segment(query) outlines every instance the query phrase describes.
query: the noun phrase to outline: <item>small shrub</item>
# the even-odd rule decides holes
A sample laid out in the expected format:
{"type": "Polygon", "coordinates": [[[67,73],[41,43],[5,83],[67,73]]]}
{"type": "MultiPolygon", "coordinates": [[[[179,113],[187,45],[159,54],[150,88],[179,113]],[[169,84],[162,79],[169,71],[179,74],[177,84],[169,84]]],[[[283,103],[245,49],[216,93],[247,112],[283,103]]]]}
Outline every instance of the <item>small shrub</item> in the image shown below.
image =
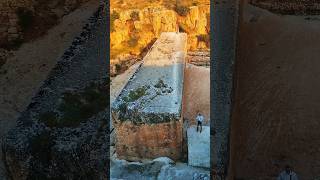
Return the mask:
{"type": "Polygon", "coordinates": [[[26,8],[20,7],[19,7],[16,12],[16,13],[18,17],[18,23],[22,30],[23,31],[25,31],[31,27],[34,20],[34,15],[32,11],[26,8]]]}
{"type": "Polygon", "coordinates": [[[46,112],[40,115],[39,120],[43,122],[48,126],[50,127],[57,126],[58,122],[58,117],[56,113],[51,111],[47,112],[46,112]]]}
{"type": "Polygon", "coordinates": [[[193,6],[197,6],[198,4],[198,2],[196,1],[192,3],[193,6]]]}
{"type": "Polygon", "coordinates": [[[121,65],[119,64],[115,64],[116,71],[117,73],[121,71],[121,65]]]}
{"type": "Polygon", "coordinates": [[[139,38],[137,37],[130,37],[130,38],[127,42],[130,48],[131,47],[135,47],[139,44],[138,43],[139,38]]]}
{"type": "Polygon", "coordinates": [[[115,31],[114,26],[114,22],[115,20],[120,18],[120,14],[118,12],[114,11],[113,11],[110,16],[110,31],[113,32],[115,31]]]}
{"type": "Polygon", "coordinates": [[[181,6],[177,6],[175,10],[180,16],[186,16],[189,12],[190,11],[189,7],[183,6],[179,5],[181,6]]]}
{"type": "Polygon", "coordinates": [[[106,83],[100,84],[96,83],[92,83],[83,90],[79,92],[67,92],[63,94],[62,102],[59,105],[57,109],[59,111],[59,115],[53,112],[46,112],[40,115],[39,120],[44,123],[49,127],[75,127],[89,118],[93,116],[106,108],[109,102],[108,98],[107,87],[106,83]]]}
{"type": "Polygon", "coordinates": [[[209,47],[210,43],[210,35],[206,34],[199,34],[201,35],[197,35],[197,38],[198,42],[205,42],[207,47],[209,47]]]}
{"type": "Polygon", "coordinates": [[[186,29],[187,28],[183,25],[179,24],[179,32],[187,32],[186,29]]]}
{"type": "Polygon", "coordinates": [[[139,13],[140,12],[134,11],[130,14],[131,19],[134,21],[139,21],[140,20],[139,13]]]}
{"type": "Polygon", "coordinates": [[[144,87],[140,87],[135,90],[131,90],[128,95],[128,96],[123,98],[124,101],[129,102],[133,102],[137,100],[143,96],[147,95],[147,87],[143,86],[144,87]]]}

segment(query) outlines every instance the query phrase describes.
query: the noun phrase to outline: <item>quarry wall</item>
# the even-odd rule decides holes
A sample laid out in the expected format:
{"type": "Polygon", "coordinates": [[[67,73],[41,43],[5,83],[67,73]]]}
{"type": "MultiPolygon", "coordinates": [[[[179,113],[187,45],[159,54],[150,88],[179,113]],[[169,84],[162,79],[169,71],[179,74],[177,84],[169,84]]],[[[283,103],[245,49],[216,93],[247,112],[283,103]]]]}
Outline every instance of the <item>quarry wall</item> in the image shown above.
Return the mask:
{"type": "Polygon", "coordinates": [[[199,110],[204,116],[205,120],[204,124],[210,124],[210,68],[196,66],[191,64],[187,64],[185,70],[184,86],[183,99],[183,116],[186,121],[187,119],[190,125],[197,125],[195,118],[199,110]]]}

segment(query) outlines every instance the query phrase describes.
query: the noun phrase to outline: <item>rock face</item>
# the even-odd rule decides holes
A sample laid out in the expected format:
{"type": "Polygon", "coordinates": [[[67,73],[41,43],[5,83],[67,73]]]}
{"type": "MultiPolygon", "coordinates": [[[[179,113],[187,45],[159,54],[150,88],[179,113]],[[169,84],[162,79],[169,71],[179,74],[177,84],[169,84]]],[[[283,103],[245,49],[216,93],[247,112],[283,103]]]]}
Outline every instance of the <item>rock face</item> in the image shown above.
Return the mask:
{"type": "Polygon", "coordinates": [[[115,124],[116,134],[116,151],[120,159],[124,159],[132,161],[136,161],[142,159],[149,158],[153,158],[163,156],[167,156],[173,159],[177,160],[181,158],[182,148],[182,130],[181,121],[183,120],[178,120],[177,122],[173,121],[172,122],[149,125],[148,124],[138,125],[133,124],[135,123],[127,122],[121,123],[121,125],[115,124]]]}
{"type": "MultiPolygon", "coordinates": [[[[138,56],[143,55],[160,35],[163,32],[186,32],[188,35],[188,50],[208,49],[210,40],[209,36],[210,32],[210,6],[205,4],[201,4],[194,6],[188,6],[184,11],[172,9],[159,4],[158,5],[146,6],[143,8],[130,8],[126,10],[117,7],[115,8],[111,8],[110,16],[111,36],[111,67],[116,66],[121,66],[121,61],[118,55],[128,54],[138,56]],[[185,13],[181,15],[182,11],[185,13]]],[[[132,60],[128,59],[126,60],[130,61],[132,60]]]]}
{"type": "Polygon", "coordinates": [[[17,127],[10,131],[2,145],[4,161],[10,178],[14,180],[49,179],[107,179],[108,161],[109,130],[108,125],[109,112],[108,101],[108,91],[107,70],[106,53],[107,42],[100,40],[106,38],[105,28],[106,22],[104,5],[102,4],[99,9],[92,17],[80,37],[75,38],[73,45],[64,54],[26,110],[18,120],[17,127]]]}
{"type": "Polygon", "coordinates": [[[173,159],[179,159],[182,153],[182,95],[183,83],[184,61],[186,54],[186,49],[187,35],[184,33],[176,33],[162,33],[160,37],[154,45],[151,50],[145,58],[144,62],[138,71],[132,78],[112,105],[112,116],[113,122],[116,132],[116,150],[118,155],[124,159],[145,158],[155,158],[159,156],[167,156],[173,159]]]}
{"type": "Polygon", "coordinates": [[[204,124],[210,124],[210,68],[196,66],[191,64],[187,64],[185,70],[183,102],[183,117],[187,120],[190,125],[196,125],[197,123],[195,119],[198,110],[203,114],[205,119],[204,124]]]}
{"type": "Polygon", "coordinates": [[[315,0],[284,0],[280,1],[276,0],[251,0],[250,3],[254,5],[262,8],[267,9],[273,12],[282,14],[301,15],[319,15],[320,13],[320,2],[315,0]]]}

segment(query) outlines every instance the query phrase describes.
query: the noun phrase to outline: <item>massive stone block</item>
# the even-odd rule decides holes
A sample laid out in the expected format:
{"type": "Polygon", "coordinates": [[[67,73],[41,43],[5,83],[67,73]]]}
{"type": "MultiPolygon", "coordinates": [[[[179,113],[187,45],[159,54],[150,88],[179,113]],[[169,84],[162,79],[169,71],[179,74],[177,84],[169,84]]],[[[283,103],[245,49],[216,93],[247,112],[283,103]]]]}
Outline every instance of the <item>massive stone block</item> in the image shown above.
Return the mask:
{"type": "Polygon", "coordinates": [[[160,37],[151,48],[138,72],[133,76],[112,105],[112,117],[114,126],[116,130],[116,149],[118,156],[125,159],[132,160],[139,158],[155,158],[161,156],[167,156],[175,160],[180,158],[182,150],[182,104],[183,76],[185,63],[187,35],[184,33],[166,32],[168,33],[162,33],[160,37]]]}

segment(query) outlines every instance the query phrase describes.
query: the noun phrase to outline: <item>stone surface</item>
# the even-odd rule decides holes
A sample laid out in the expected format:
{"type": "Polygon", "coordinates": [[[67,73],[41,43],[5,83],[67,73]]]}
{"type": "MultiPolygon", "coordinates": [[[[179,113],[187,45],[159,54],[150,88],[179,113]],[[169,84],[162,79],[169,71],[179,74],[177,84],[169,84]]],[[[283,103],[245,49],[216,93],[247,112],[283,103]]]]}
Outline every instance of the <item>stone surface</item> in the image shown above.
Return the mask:
{"type": "MultiPolygon", "coordinates": [[[[20,26],[20,22],[19,15],[17,12],[18,9],[22,9],[26,12],[32,12],[32,18],[37,17],[37,18],[41,16],[41,18],[48,19],[52,18],[53,15],[57,15],[56,18],[61,19],[62,15],[55,14],[63,9],[64,11],[64,15],[69,13],[74,10],[80,5],[89,0],[71,0],[61,1],[55,0],[48,3],[39,3],[38,1],[30,0],[3,0],[0,4],[0,26],[6,30],[0,32],[0,46],[7,47],[10,43],[14,43],[18,39],[22,37],[25,32],[23,31],[23,27],[20,26]],[[7,36],[8,32],[10,34],[15,34],[12,36],[7,36]]],[[[28,26],[32,24],[32,19],[25,14],[19,14],[25,18],[20,20],[28,26]]],[[[37,21],[39,26],[45,26],[49,24],[46,22],[42,21],[37,21]],[[40,22],[45,22],[43,24],[39,23],[40,22]]]]}
{"type": "Polygon", "coordinates": [[[119,156],[125,159],[146,158],[155,158],[161,156],[167,156],[176,160],[181,157],[182,147],[182,97],[184,64],[184,60],[186,53],[186,34],[182,33],[163,33],[153,46],[151,50],[145,57],[143,63],[139,69],[130,80],[112,105],[112,118],[116,133],[116,149],[119,156]]]}
{"type": "Polygon", "coordinates": [[[226,179],[229,163],[229,139],[231,118],[232,98],[234,64],[236,56],[236,48],[238,24],[239,6],[239,0],[216,0],[215,3],[211,3],[212,13],[211,17],[213,17],[211,27],[213,36],[211,44],[214,45],[212,54],[211,73],[211,101],[215,104],[211,108],[212,115],[211,119],[212,123],[211,137],[214,144],[211,151],[212,163],[212,171],[214,175],[214,179],[226,179]]]}
{"type": "Polygon", "coordinates": [[[175,160],[179,160],[182,156],[182,130],[181,121],[173,121],[166,123],[137,125],[131,122],[124,122],[120,124],[115,124],[116,142],[116,151],[119,157],[126,160],[135,161],[146,158],[150,159],[155,158],[162,156],[167,156],[175,160]]]}
{"type": "MultiPolygon", "coordinates": [[[[50,121],[50,116],[41,116],[45,112],[53,110],[58,111],[58,106],[67,93],[76,93],[81,92],[92,83],[97,82],[106,82],[107,72],[106,65],[107,41],[100,41],[106,38],[106,28],[105,7],[102,3],[100,7],[90,19],[90,25],[85,33],[89,36],[83,37],[84,41],[76,46],[69,47],[68,51],[73,52],[75,56],[62,56],[28,107],[21,115],[17,122],[17,126],[9,132],[2,145],[4,162],[8,171],[8,176],[14,180],[37,179],[107,179],[108,160],[109,130],[107,120],[109,117],[109,106],[95,114],[72,126],[62,124],[58,126],[49,123],[60,123],[56,121],[50,121]]],[[[71,120],[77,121],[79,119],[75,118],[71,120]]]]}
{"type": "Polygon", "coordinates": [[[273,12],[281,14],[300,15],[319,15],[320,13],[320,2],[315,0],[284,0],[280,1],[276,0],[250,0],[250,3],[261,8],[267,9],[273,12]]]}
{"type": "Polygon", "coordinates": [[[135,123],[156,123],[167,122],[171,120],[179,120],[181,116],[182,99],[183,79],[186,51],[186,34],[182,33],[163,33],[154,45],[149,53],[144,57],[144,62],[138,72],[135,74],[122,91],[120,95],[112,105],[112,113],[114,121],[131,121],[135,123]]]}
{"type": "MultiPolygon", "coordinates": [[[[176,2],[172,1],[159,1],[158,3],[154,3],[154,1],[148,1],[134,0],[134,7],[130,2],[124,3],[119,0],[115,0],[111,2],[111,37],[111,66],[115,65],[119,66],[122,63],[116,62],[117,56],[121,56],[124,54],[132,54],[143,57],[144,53],[148,51],[150,45],[152,45],[155,39],[159,38],[162,32],[177,32],[180,28],[180,32],[184,32],[188,33],[187,48],[189,50],[209,49],[210,19],[210,10],[209,6],[210,2],[209,0],[198,0],[195,5],[193,0],[177,1],[178,4],[183,4],[187,9],[187,13],[181,17],[175,8],[176,2]],[[131,18],[132,14],[136,14],[137,17],[131,18]]],[[[131,61],[134,59],[127,59],[127,61],[131,61]]]]}
{"type": "Polygon", "coordinates": [[[196,126],[192,126],[187,129],[188,145],[188,164],[192,166],[210,168],[210,127],[208,126],[204,126],[202,127],[202,131],[201,133],[196,131],[196,126]]]}
{"type": "Polygon", "coordinates": [[[110,178],[116,180],[124,179],[129,180],[135,180],[139,179],[150,180],[157,180],[155,179],[164,180],[210,180],[210,172],[205,169],[188,166],[187,164],[181,163],[175,163],[167,157],[161,157],[157,160],[153,160],[142,163],[136,162],[128,162],[124,160],[115,159],[111,159],[110,178]],[[164,161],[157,161],[160,159],[167,159],[164,161]]]}
{"type": "MultiPolygon", "coordinates": [[[[320,155],[319,151],[320,137],[319,125],[320,109],[320,90],[319,77],[320,71],[319,67],[320,45],[320,25],[319,16],[279,15],[244,2],[241,7],[242,13],[240,17],[238,54],[236,80],[237,84],[235,91],[232,119],[231,138],[230,142],[234,179],[275,179],[288,163],[298,175],[300,180],[309,180],[319,178],[320,166],[320,155]]],[[[302,3],[315,1],[303,0],[299,1],[293,0],[289,3],[297,2],[302,3]]],[[[279,6],[290,0],[278,1],[279,6]]],[[[273,2],[267,0],[263,0],[260,2],[273,2]]]]}
{"type": "Polygon", "coordinates": [[[210,68],[197,66],[187,63],[185,70],[184,82],[183,105],[183,116],[185,120],[187,120],[189,125],[196,125],[197,123],[195,119],[198,111],[204,115],[205,120],[203,123],[206,125],[210,124],[210,68]]]}

